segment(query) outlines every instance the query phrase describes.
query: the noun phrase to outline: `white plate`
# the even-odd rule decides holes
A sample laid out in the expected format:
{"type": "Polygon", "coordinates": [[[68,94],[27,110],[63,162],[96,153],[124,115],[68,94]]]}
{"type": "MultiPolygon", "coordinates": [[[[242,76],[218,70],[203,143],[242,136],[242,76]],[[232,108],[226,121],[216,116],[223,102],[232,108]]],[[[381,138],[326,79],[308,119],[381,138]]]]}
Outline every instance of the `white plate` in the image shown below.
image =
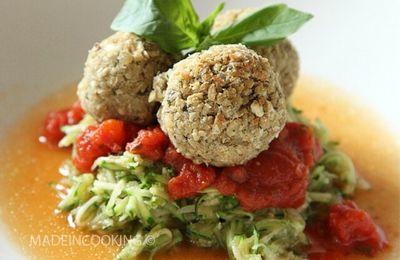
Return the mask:
{"type": "MultiPolygon", "coordinates": [[[[96,0],[70,1],[43,0],[39,1],[21,0],[0,0],[0,137],[4,133],[4,129],[19,117],[41,98],[63,86],[80,78],[87,51],[95,42],[104,38],[110,34],[109,25],[123,1],[96,0]]],[[[396,0],[375,1],[371,0],[296,0],[287,2],[292,6],[315,14],[314,19],[292,38],[300,53],[303,72],[331,82],[358,97],[384,118],[393,132],[400,133],[400,85],[398,77],[400,68],[400,19],[398,15],[400,8],[400,1],[396,0]]],[[[0,259],[19,259],[18,253],[0,230],[0,259]]],[[[225,9],[248,6],[259,7],[276,1],[254,0],[229,0],[225,9]]],[[[194,0],[195,5],[203,16],[214,8],[217,0],[194,0]]]]}

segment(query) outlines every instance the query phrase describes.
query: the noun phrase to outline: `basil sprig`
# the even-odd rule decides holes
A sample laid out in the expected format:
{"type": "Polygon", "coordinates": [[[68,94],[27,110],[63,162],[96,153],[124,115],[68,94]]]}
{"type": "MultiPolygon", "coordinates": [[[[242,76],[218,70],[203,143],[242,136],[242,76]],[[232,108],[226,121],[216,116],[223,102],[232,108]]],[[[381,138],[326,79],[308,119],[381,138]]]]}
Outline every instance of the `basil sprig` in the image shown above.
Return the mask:
{"type": "Polygon", "coordinates": [[[121,10],[112,23],[111,28],[116,31],[131,32],[157,43],[163,50],[169,53],[176,54],[189,50],[199,50],[208,48],[211,45],[217,44],[240,43],[247,45],[269,45],[287,37],[295,32],[306,22],[312,18],[311,14],[306,13],[290,8],[284,4],[279,4],[266,7],[252,13],[242,18],[225,28],[211,34],[211,29],[214,23],[216,17],[224,7],[223,3],[217,6],[215,10],[202,22],[199,21],[199,17],[190,0],[126,0],[121,10]]]}

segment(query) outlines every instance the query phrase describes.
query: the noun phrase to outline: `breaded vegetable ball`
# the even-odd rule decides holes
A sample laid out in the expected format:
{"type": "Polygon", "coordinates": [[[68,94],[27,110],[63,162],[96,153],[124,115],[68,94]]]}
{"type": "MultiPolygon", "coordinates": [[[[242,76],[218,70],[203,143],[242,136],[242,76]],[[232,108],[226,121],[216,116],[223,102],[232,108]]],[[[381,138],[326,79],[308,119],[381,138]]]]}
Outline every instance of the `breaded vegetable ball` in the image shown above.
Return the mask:
{"type": "Polygon", "coordinates": [[[166,75],[168,79],[164,98],[158,114],[160,125],[178,151],[195,162],[222,167],[242,164],[255,157],[262,151],[267,149],[269,144],[278,134],[286,122],[286,114],[285,99],[276,76],[267,60],[243,45],[216,45],[207,50],[192,55],[176,64],[166,75]]]}
{"type": "Polygon", "coordinates": [[[299,60],[297,52],[292,44],[288,40],[284,40],[280,42],[271,46],[254,46],[253,49],[259,54],[264,57],[268,58],[269,61],[274,70],[278,75],[279,82],[286,97],[289,97],[293,91],[293,90],[296,85],[299,75],[299,60]]]}
{"type": "Polygon", "coordinates": [[[165,95],[165,91],[167,87],[167,83],[169,75],[171,72],[171,70],[168,70],[168,71],[161,73],[154,77],[153,82],[153,88],[149,96],[149,102],[156,102],[161,103],[165,95]]]}
{"type": "Polygon", "coordinates": [[[172,64],[169,56],[162,51],[158,46],[131,33],[117,32],[108,38],[97,44],[90,50],[85,66],[83,78],[78,86],[78,97],[84,109],[97,120],[100,121],[111,118],[124,120],[144,126],[153,122],[155,118],[155,104],[148,104],[148,96],[152,88],[153,77],[159,72],[167,70],[172,64]]]}
{"type": "MultiPolygon", "coordinates": [[[[299,58],[296,50],[289,40],[283,40],[271,46],[256,46],[252,47],[257,53],[268,59],[274,70],[278,75],[281,86],[286,97],[290,96],[296,84],[299,74],[299,58]]],[[[213,31],[219,30],[231,24],[237,20],[253,12],[255,9],[248,8],[244,9],[237,9],[229,10],[221,15],[217,16],[213,27],[213,31]]]]}

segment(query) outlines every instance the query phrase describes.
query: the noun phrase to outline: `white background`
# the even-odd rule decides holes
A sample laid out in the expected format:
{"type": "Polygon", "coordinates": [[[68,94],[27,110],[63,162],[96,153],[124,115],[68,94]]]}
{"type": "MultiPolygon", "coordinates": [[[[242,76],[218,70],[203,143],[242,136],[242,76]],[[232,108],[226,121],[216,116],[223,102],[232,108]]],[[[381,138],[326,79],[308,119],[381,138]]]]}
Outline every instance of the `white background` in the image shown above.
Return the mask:
{"type": "MultiPolygon", "coordinates": [[[[55,91],[64,85],[80,78],[88,50],[94,43],[110,35],[109,25],[122,4],[122,0],[85,0],[81,1],[61,0],[0,0],[0,136],[4,128],[45,95],[55,91]]],[[[400,0],[295,0],[286,2],[292,6],[315,14],[314,19],[298,32],[292,39],[300,53],[303,72],[331,82],[357,96],[385,119],[393,131],[400,132],[400,52],[400,0]]],[[[227,0],[226,9],[248,6],[259,7],[277,1],[247,0],[227,0]]],[[[195,5],[203,16],[214,8],[219,1],[205,0],[194,0],[195,5]]],[[[1,237],[4,233],[0,231],[0,259],[11,259],[10,251],[1,237]]]]}

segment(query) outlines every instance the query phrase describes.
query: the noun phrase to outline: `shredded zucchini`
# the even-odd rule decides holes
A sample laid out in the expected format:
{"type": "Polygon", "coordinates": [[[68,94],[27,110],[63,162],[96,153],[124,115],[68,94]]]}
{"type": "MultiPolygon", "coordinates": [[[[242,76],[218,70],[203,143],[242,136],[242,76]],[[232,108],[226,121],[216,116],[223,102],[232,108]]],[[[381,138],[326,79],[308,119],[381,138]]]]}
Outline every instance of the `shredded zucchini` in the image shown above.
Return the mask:
{"type": "Polygon", "coordinates": [[[154,227],[147,233],[142,230],[142,229],[137,232],[134,238],[129,240],[126,245],[116,257],[116,260],[128,260],[134,258],[144,251],[149,251],[149,259],[152,259],[155,253],[160,250],[170,248],[182,241],[182,235],[178,229],[170,229],[166,228],[161,225],[158,225],[154,227]]]}

